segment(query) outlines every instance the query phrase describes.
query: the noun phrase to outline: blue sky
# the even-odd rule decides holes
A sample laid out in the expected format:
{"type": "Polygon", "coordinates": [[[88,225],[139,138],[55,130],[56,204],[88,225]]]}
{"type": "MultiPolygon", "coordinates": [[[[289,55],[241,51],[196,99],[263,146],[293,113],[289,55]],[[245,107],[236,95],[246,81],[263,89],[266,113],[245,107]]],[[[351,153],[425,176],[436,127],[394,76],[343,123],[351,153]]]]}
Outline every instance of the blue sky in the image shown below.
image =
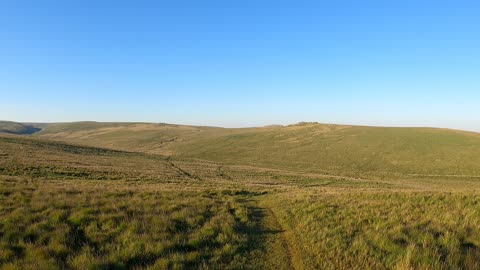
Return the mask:
{"type": "Polygon", "coordinates": [[[306,121],[370,125],[446,127],[480,131],[480,21],[478,1],[393,1],[251,1],[247,0],[215,1],[37,1],[8,0],[0,2],[0,119],[45,122],[90,120],[163,122],[234,127],[284,124],[306,121]]]}

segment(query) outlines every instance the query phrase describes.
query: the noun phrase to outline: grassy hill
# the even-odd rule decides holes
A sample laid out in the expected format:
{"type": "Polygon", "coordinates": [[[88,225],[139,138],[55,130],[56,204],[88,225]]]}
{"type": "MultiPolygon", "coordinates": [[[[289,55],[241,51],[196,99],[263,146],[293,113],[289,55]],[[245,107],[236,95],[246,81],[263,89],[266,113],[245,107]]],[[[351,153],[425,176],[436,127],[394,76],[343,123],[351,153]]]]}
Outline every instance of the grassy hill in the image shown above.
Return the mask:
{"type": "Polygon", "coordinates": [[[202,127],[196,127],[166,124],[136,123],[109,123],[87,122],[77,122],[73,123],[63,123],[50,125],[37,135],[43,137],[72,142],[76,142],[96,146],[106,147],[124,150],[154,153],[165,153],[165,146],[173,142],[187,140],[195,135],[196,133],[213,129],[217,130],[216,128],[202,127]]]}
{"type": "MultiPolygon", "coordinates": [[[[298,146],[300,138],[311,146],[323,145],[336,151],[363,148],[353,143],[360,143],[380,151],[386,139],[398,138],[397,147],[405,143],[413,148],[395,148],[411,159],[411,152],[427,155],[441,145],[454,155],[453,147],[476,147],[477,134],[435,129],[393,129],[305,124],[292,126],[245,129],[226,129],[169,125],[131,124],[75,123],[55,125],[34,136],[0,135],[0,268],[11,269],[313,269],[477,269],[480,258],[480,179],[473,177],[413,175],[401,174],[401,178],[386,177],[386,179],[331,176],[313,172],[318,161],[299,166],[293,162],[310,148],[298,146]],[[175,139],[160,144],[156,134],[175,139]],[[253,166],[257,158],[272,168],[253,166]],[[149,139],[144,143],[158,148],[142,147],[142,136],[149,139]],[[99,146],[120,143],[115,149],[99,146]],[[275,145],[284,147],[285,151],[275,150],[275,145]],[[119,150],[124,147],[140,152],[119,150]],[[57,139],[85,143],[62,142],[57,139]],[[176,154],[170,157],[159,152],[176,154]],[[425,146],[427,138],[433,144],[425,146]],[[198,159],[203,156],[211,160],[198,159]]],[[[352,158],[343,165],[339,159],[331,161],[347,167],[354,162],[352,158]]],[[[369,157],[366,149],[361,155],[369,157]]]]}
{"type": "Polygon", "coordinates": [[[248,128],[234,129],[139,123],[70,123],[50,126],[37,135],[56,139],[124,150],[157,153],[202,159],[231,164],[240,164],[355,177],[393,177],[410,175],[437,176],[474,177],[480,176],[480,134],[446,129],[424,128],[398,128],[347,126],[306,123],[288,126],[274,126],[259,128],[248,128]]]}
{"type": "Polygon", "coordinates": [[[39,131],[44,127],[46,127],[46,124],[20,123],[8,121],[0,121],[0,133],[4,133],[22,135],[26,135],[35,133],[39,131]]]}

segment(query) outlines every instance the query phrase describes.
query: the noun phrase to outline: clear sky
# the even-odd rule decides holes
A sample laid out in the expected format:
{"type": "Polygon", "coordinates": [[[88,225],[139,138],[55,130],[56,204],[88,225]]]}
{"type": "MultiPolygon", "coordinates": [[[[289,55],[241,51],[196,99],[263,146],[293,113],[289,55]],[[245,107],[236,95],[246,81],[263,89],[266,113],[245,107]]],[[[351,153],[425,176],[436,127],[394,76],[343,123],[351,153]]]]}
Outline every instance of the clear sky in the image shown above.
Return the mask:
{"type": "Polygon", "coordinates": [[[70,1],[0,0],[0,120],[48,122],[89,120],[163,122],[234,127],[292,123],[302,121],[371,125],[448,127],[480,131],[480,1],[438,0],[320,1],[205,0],[137,1],[70,1]]]}

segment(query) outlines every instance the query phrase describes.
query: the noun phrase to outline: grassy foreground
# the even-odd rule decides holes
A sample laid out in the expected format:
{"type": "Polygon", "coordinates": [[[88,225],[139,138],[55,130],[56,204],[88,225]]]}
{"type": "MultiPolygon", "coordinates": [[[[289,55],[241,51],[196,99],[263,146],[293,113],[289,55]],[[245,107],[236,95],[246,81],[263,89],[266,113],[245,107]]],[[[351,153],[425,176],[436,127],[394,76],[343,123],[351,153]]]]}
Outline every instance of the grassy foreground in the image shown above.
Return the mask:
{"type": "MultiPolygon", "coordinates": [[[[136,151],[114,150],[41,139],[2,135],[0,142],[0,268],[5,269],[478,269],[480,255],[480,182],[476,176],[411,174],[403,173],[390,177],[365,177],[371,174],[364,171],[360,176],[332,175],[292,166],[278,167],[231,161],[224,163],[213,157],[208,160],[178,154],[186,141],[176,147],[177,155],[171,156],[131,149],[136,151]]],[[[174,149],[171,141],[165,149],[174,149]]]]}
{"type": "Polygon", "coordinates": [[[291,196],[281,196],[269,202],[281,223],[288,233],[292,249],[298,254],[297,269],[477,269],[480,257],[480,194],[463,194],[420,192],[338,192],[320,194],[313,192],[300,192],[291,196]]]}
{"type": "Polygon", "coordinates": [[[248,221],[247,210],[238,202],[235,196],[201,192],[166,190],[160,187],[146,186],[129,187],[126,183],[112,183],[107,181],[100,183],[78,182],[73,185],[64,181],[55,182],[47,181],[9,180],[1,180],[0,227],[2,232],[0,246],[0,263],[6,269],[55,269],[59,268],[76,269],[130,269],[134,268],[161,269],[183,269],[187,268],[202,269],[219,269],[239,267],[246,263],[242,254],[248,247],[248,221]]]}

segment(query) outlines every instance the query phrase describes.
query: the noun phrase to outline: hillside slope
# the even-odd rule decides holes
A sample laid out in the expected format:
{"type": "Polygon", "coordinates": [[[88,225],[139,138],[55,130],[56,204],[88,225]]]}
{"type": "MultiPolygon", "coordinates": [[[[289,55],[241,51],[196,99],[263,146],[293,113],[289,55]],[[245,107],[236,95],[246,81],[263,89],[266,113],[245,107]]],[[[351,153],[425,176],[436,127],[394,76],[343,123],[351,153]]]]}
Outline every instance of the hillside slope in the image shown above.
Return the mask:
{"type": "Polygon", "coordinates": [[[35,133],[41,130],[42,128],[40,127],[46,127],[45,123],[43,125],[20,123],[8,121],[0,121],[0,133],[14,134],[19,135],[27,135],[35,133]]]}
{"type": "Polygon", "coordinates": [[[53,124],[37,134],[41,137],[73,142],[95,146],[106,147],[123,150],[144,152],[151,153],[174,154],[170,152],[166,152],[165,146],[178,140],[188,140],[195,138],[195,133],[213,129],[217,130],[219,128],[201,127],[196,127],[165,124],[139,123],[110,123],[88,122],[77,122],[73,123],[63,123],[53,124]]]}
{"type": "Polygon", "coordinates": [[[171,162],[167,161],[165,157],[159,156],[151,156],[139,153],[132,153],[107,149],[83,146],[32,138],[27,138],[15,135],[0,135],[0,175],[55,179],[93,179],[110,180],[127,179],[157,180],[180,179],[186,178],[183,174],[171,166],[171,162]]]}
{"type": "Polygon", "coordinates": [[[125,150],[167,154],[215,161],[230,164],[241,164],[283,169],[360,177],[375,176],[418,175],[464,177],[480,177],[480,134],[445,129],[425,128],[397,128],[327,125],[323,124],[307,123],[289,126],[276,126],[270,127],[233,129],[137,123],[124,124],[118,123],[70,123],[50,126],[38,134],[39,136],[125,150]]]}

